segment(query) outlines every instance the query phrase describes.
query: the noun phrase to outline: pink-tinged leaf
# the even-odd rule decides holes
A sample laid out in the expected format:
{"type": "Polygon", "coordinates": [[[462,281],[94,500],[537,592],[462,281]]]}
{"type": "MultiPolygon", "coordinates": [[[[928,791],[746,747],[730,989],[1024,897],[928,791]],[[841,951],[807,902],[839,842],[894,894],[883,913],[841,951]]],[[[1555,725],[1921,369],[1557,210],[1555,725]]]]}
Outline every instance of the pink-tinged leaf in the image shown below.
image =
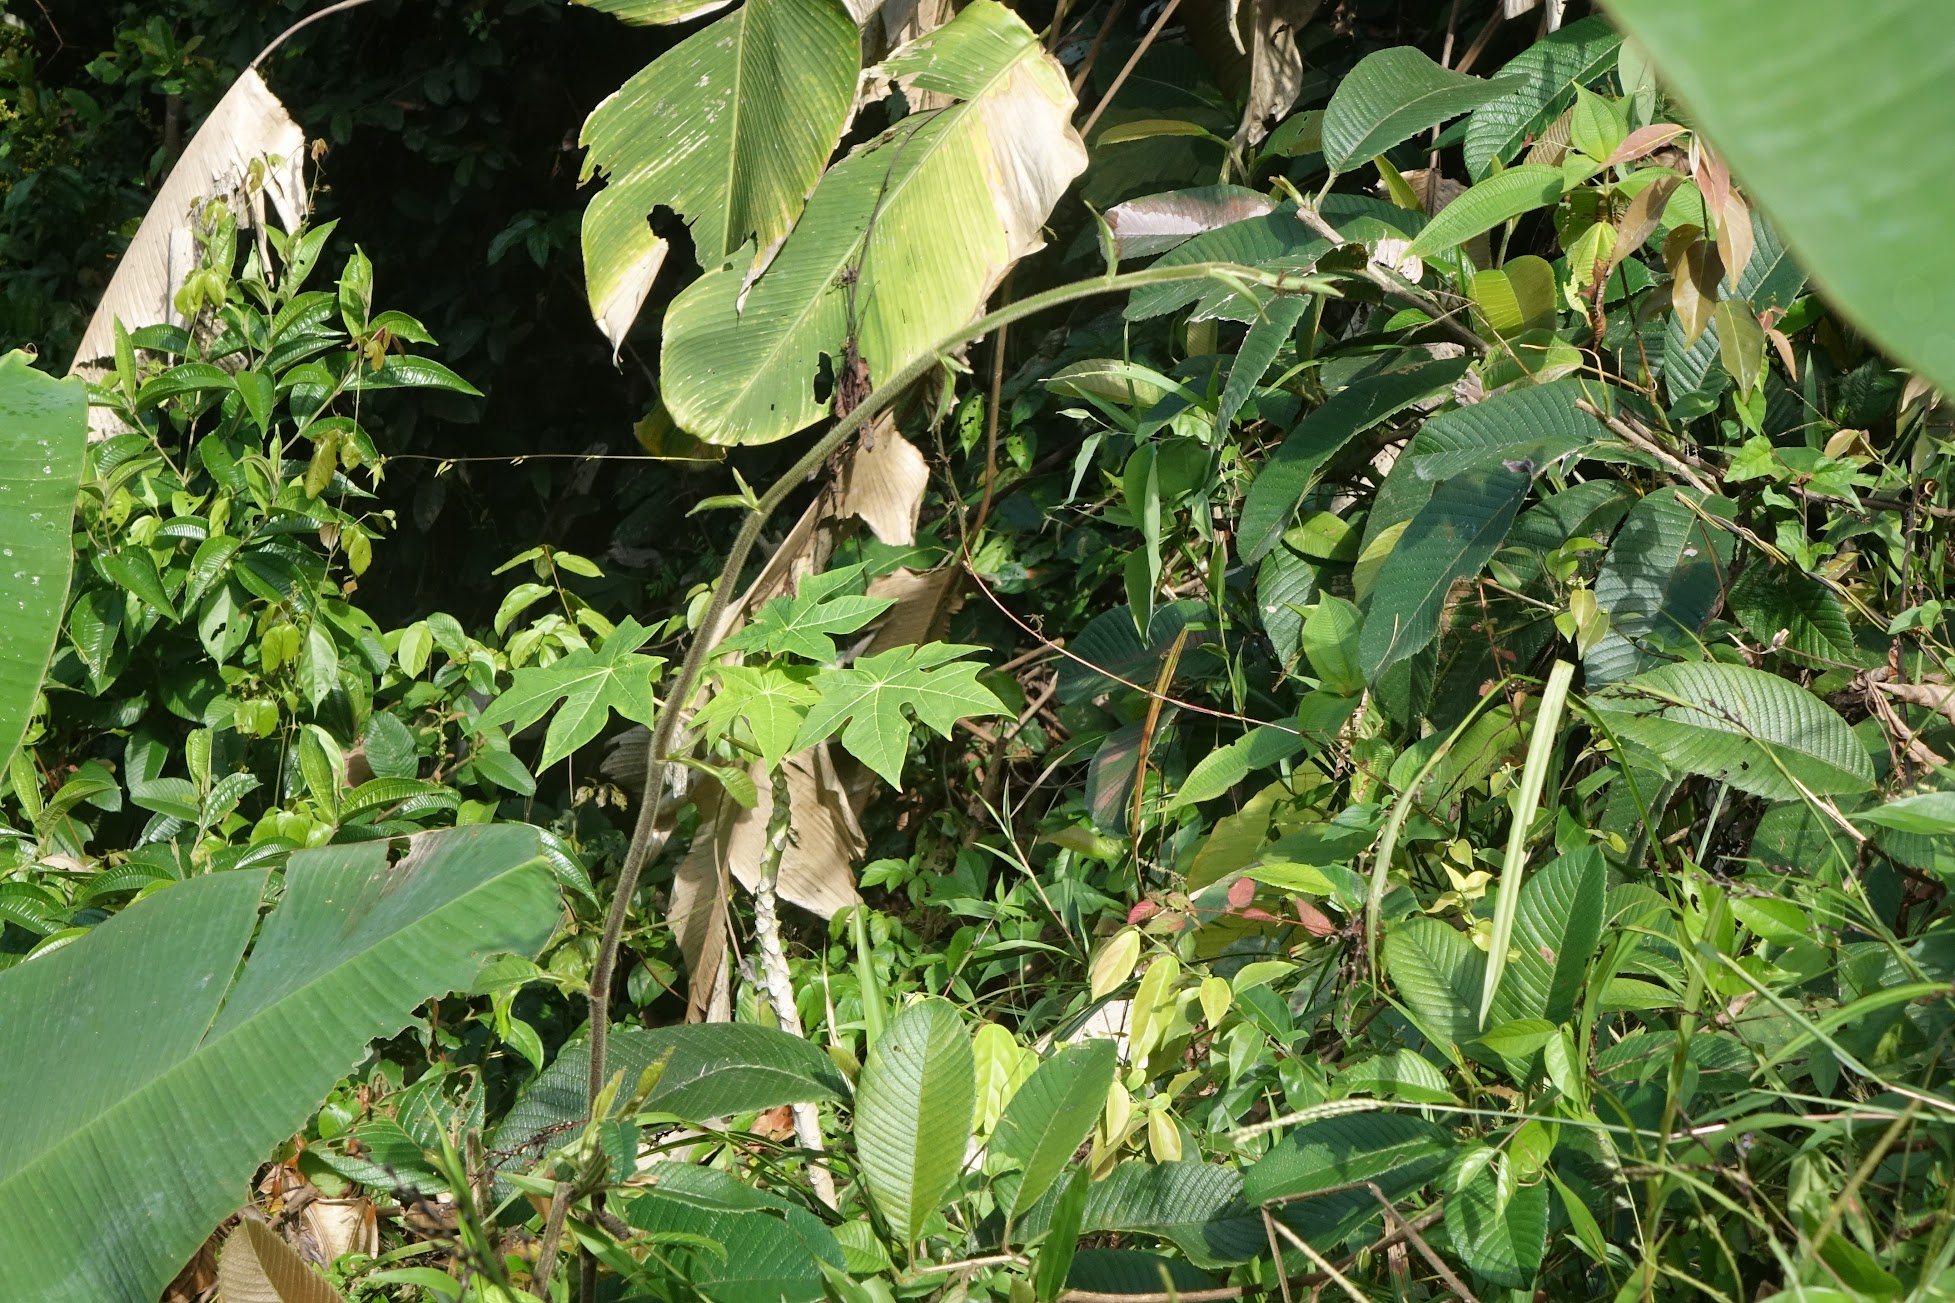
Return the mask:
{"type": "Polygon", "coordinates": [[[1298,899],[1295,903],[1299,921],[1306,931],[1315,937],[1321,938],[1330,936],[1338,931],[1337,925],[1320,909],[1306,901],[1298,899]]]}
{"type": "Polygon", "coordinates": [[[1227,900],[1232,909],[1241,910],[1248,906],[1253,899],[1257,883],[1251,878],[1241,878],[1230,886],[1227,893],[1227,900]]]}
{"type": "Polygon", "coordinates": [[[1129,925],[1137,926],[1149,920],[1161,911],[1161,906],[1154,901],[1144,900],[1135,904],[1130,910],[1127,920],[1129,925]]]}
{"type": "Polygon", "coordinates": [[[1604,161],[1604,167],[1614,166],[1644,157],[1681,136],[1687,129],[1679,124],[1669,123],[1658,123],[1639,128],[1629,134],[1604,161]]]}
{"type": "Polygon", "coordinates": [[[1270,214],[1275,206],[1268,197],[1242,187],[1213,186],[1141,197],[1113,207],[1104,214],[1122,256],[1139,254],[1144,241],[1145,252],[1162,252],[1172,244],[1242,221],[1270,214]]]}

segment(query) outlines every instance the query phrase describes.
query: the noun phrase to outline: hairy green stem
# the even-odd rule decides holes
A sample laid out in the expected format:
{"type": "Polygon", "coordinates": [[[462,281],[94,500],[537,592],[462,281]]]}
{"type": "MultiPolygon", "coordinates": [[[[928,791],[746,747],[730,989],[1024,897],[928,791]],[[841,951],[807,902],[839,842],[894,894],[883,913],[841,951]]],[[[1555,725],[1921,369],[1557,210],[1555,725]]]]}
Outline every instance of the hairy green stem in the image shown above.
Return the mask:
{"type": "Polygon", "coordinates": [[[1209,279],[1295,292],[1331,293],[1327,282],[1295,273],[1277,273],[1232,263],[1212,262],[1143,270],[1072,283],[1021,299],[952,333],[890,377],[808,449],[767,491],[743,524],[728,553],[685,660],[670,685],[648,745],[645,781],[633,835],[617,878],[590,980],[590,1065],[587,1096],[593,1100],[605,1085],[610,993],[624,925],[645,863],[658,837],[656,828],[669,751],[715,644],[713,636],[762,527],[794,489],[818,471],[831,455],[953,350],[1012,322],[1089,297],[1163,284],[1209,279]]]}

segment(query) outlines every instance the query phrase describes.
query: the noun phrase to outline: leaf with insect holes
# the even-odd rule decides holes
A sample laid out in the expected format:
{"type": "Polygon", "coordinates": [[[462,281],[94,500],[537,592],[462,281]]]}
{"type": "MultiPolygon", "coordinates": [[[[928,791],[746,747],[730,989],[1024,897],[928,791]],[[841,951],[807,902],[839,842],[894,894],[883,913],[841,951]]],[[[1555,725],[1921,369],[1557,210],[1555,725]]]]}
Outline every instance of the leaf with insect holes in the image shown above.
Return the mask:
{"type": "Polygon", "coordinates": [[[732,730],[736,720],[744,720],[751,742],[771,772],[793,748],[794,740],[809,709],[819,695],[809,684],[806,667],[771,667],[729,666],[720,671],[717,693],[695,717],[694,726],[705,733],[732,730]]]}
{"type": "Polygon", "coordinates": [[[934,643],[898,648],[859,660],[850,668],[820,671],[812,682],[820,697],[804,720],[793,746],[796,751],[831,735],[840,726],[842,746],[894,786],[898,786],[912,724],[911,715],[945,737],[959,719],[1008,713],[994,692],[977,681],[978,665],[956,659],[981,649],[972,646],[934,643]]]}
{"type": "Polygon", "coordinates": [[[773,654],[791,654],[822,663],[832,663],[840,655],[831,635],[854,633],[893,605],[893,599],[846,594],[842,591],[858,582],[863,566],[856,565],[802,578],[793,597],[781,596],[766,602],[748,626],[720,644],[719,651],[763,651],[773,654]]]}
{"type": "Polygon", "coordinates": [[[546,734],[544,752],[535,768],[543,770],[591,740],[609,719],[611,711],[647,726],[653,724],[655,704],[653,685],[665,659],[636,653],[652,634],[629,617],[597,649],[572,652],[546,667],[530,667],[517,671],[512,686],[495,699],[479,719],[480,728],[507,726],[513,731],[528,727],[553,709],[557,710],[546,734]]]}

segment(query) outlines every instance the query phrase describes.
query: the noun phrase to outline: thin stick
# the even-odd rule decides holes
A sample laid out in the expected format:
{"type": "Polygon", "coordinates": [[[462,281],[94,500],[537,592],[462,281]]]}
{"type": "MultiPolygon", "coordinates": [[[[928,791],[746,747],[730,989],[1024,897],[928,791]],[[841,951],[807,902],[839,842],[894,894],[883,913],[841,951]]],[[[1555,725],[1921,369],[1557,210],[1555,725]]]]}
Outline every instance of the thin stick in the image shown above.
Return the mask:
{"type": "Polygon", "coordinates": [[[370,0],[337,0],[333,4],[306,16],[285,29],[252,60],[249,68],[254,71],[274,52],[291,37],[312,24],[331,15],[366,4],[370,0]]]}
{"type": "Polygon", "coordinates": [[[1089,136],[1094,126],[1145,53],[1165,26],[1177,8],[1180,0],[1168,0],[1153,24],[1110,84],[1081,128],[1079,133],[1082,138],[1089,136]]]}
{"type": "Polygon", "coordinates": [[[1280,290],[1297,288],[1292,277],[1231,263],[1202,263],[1117,274],[1053,288],[1009,305],[952,334],[899,370],[823,436],[759,499],[758,508],[748,516],[730,548],[688,653],[668,692],[647,747],[646,780],[633,835],[617,877],[590,980],[589,1000],[591,1057],[587,1097],[594,1100],[606,1082],[610,994],[622,935],[643,869],[656,845],[664,845],[657,825],[668,756],[715,642],[713,633],[733,596],[733,590],[763,526],[785,499],[851,437],[940,362],[941,355],[1000,326],[1081,299],[1158,284],[1214,278],[1246,280],[1280,290]]]}
{"type": "Polygon", "coordinates": [[[1095,63],[1127,0],[1114,0],[1111,5],[1071,84],[1071,89],[1076,98],[1081,92],[1095,63]]]}
{"type": "MultiPolygon", "coordinates": [[[[992,509],[997,469],[997,453],[1000,422],[1000,407],[1009,327],[1008,323],[999,327],[992,341],[992,367],[986,405],[986,449],[982,499],[971,533],[981,533],[992,509]]],[[[1011,301],[1011,274],[1007,273],[1002,289],[1003,306],[1011,301]]]]}

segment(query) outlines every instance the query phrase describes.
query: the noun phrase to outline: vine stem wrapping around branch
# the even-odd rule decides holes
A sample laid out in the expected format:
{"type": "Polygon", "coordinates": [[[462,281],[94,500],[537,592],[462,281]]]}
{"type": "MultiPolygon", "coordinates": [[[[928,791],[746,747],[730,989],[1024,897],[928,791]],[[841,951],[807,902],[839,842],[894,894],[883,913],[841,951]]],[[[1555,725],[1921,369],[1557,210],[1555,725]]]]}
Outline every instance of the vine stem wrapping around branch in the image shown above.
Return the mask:
{"type": "Polygon", "coordinates": [[[734,588],[764,524],[796,487],[820,470],[828,458],[950,352],[1005,325],[1081,299],[1157,285],[1211,279],[1293,292],[1332,293],[1326,281],[1294,273],[1277,273],[1233,263],[1210,262],[1108,275],[1057,287],[1014,302],[954,332],[888,378],[814,444],[759,499],[757,509],[749,514],[730,548],[684,662],[668,690],[648,745],[645,782],[631,841],[616,879],[589,985],[590,1061],[587,1098],[594,1100],[606,1082],[610,994],[623,931],[644,865],[659,842],[657,825],[670,749],[716,642],[712,636],[732,598],[734,588]]]}

